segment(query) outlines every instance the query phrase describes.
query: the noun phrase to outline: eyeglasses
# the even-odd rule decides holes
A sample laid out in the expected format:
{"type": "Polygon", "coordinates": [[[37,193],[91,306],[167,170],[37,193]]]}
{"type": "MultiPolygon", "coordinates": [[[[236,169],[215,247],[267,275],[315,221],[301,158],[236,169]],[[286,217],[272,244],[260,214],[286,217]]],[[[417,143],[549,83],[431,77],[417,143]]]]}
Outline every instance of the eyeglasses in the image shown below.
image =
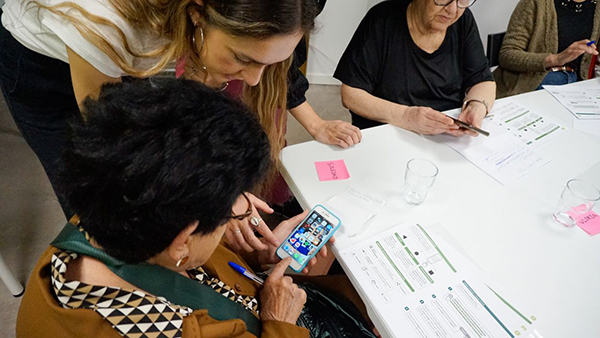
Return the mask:
{"type": "Polygon", "coordinates": [[[228,216],[229,219],[233,219],[242,220],[248,217],[252,214],[253,210],[253,206],[247,195],[244,193],[242,193],[248,204],[248,208],[247,208],[246,212],[245,212],[241,214],[233,214],[230,216],[228,216]]]}
{"type": "MultiPolygon", "coordinates": [[[[457,7],[461,9],[464,9],[469,7],[473,5],[476,1],[477,0],[456,0],[457,2],[457,7]]],[[[454,0],[434,0],[434,3],[439,6],[445,6],[443,7],[450,5],[454,0]]]]}

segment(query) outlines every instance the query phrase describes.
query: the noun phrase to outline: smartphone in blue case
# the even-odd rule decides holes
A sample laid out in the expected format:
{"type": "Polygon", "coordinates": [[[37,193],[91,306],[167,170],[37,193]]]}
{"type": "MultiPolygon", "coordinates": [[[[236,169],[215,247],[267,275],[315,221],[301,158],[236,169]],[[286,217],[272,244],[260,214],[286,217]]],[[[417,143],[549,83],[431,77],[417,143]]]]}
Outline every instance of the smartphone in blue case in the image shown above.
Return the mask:
{"type": "Polygon", "coordinates": [[[329,239],[341,225],[341,220],[327,209],[321,205],[317,205],[310,211],[308,215],[290,234],[277,250],[276,253],[282,259],[292,256],[292,261],[289,266],[296,272],[301,272],[309,262],[329,239]]]}

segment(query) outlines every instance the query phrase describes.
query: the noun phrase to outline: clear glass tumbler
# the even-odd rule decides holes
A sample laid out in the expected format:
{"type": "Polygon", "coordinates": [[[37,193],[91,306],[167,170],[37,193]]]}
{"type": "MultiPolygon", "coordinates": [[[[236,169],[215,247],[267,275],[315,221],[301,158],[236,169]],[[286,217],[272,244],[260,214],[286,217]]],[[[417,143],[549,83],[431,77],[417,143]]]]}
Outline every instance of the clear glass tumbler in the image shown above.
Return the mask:
{"type": "Polygon", "coordinates": [[[421,204],[425,199],[436,178],[439,171],[436,165],[430,161],[425,159],[416,158],[410,160],[407,164],[405,176],[404,193],[404,199],[408,204],[415,205],[421,204]]]}
{"type": "Polygon", "coordinates": [[[568,181],[562,193],[557,206],[553,214],[553,219],[557,222],[567,227],[571,227],[575,225],[578,217],[592,209],[597,201],[600,200],[600,191],[593,185],[585,181],[577,179],[573,179],[568,181]]]}

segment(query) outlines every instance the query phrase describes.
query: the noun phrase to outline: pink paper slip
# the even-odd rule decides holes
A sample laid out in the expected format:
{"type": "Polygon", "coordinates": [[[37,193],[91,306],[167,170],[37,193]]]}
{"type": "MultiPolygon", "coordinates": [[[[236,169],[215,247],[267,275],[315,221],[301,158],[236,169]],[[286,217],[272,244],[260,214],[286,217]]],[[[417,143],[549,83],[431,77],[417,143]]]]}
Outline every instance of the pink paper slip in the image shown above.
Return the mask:
{"type": "Polygon", "coordinates": [[[593,211],[588,211],[580,216],[577,220],[577,225],[586,232],[591,235],[595,235],[600,233],[600,215],[599,215],[593,211]]]}
{"type": "Polygon", "coordinates": [[[315,165],[320,182],[321,181],[340,180],[344,180],[350,177],[346,166],[344,160],[335,160],[333,161],[329,161],[315,162],[315,165]]]}

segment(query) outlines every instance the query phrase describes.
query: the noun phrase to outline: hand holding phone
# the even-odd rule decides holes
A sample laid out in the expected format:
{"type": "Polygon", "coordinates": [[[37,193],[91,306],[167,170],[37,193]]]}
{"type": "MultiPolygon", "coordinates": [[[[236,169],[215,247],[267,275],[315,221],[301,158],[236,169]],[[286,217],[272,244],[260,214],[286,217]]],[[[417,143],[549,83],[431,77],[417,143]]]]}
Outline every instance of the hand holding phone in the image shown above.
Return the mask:
{"type": "Polygon", "coordinates": [[[331,237],[341,224],[340,219],[321,205],[316,205],[308,214],[290,234],[276,251],[277,256],[284,260],[287,257],[293,257],[289,266],[296,272],[300,272],[305,268],[308,263],[331,237]]]}
{"type": "Polygon", "coordinates": [[[448,115],[446,116],[450,117],[453,120],[455,124],[462,128],[470,130],[482,135],[489,137],[490,133],[482,129],[476,127],[470,124],[463,121],[457,119],[448,115]]]}

